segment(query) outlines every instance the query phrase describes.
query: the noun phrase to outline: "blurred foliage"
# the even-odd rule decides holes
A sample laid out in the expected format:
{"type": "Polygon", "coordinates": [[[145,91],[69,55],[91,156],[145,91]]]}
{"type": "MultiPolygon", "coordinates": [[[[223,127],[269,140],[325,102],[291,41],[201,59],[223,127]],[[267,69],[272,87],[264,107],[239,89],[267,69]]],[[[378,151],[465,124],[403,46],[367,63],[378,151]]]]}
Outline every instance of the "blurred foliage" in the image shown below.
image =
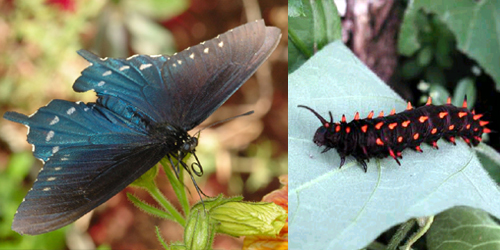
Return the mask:
{"type": "Polygon", "coordinates": [[[30,152],[11,154],[10,160],[5,169],[0,168],[0,200],[2,201],[0,204],[0,249],[60,249],[64,248],[65,244],[64,228],[45,234],[34,236],[22,236],[10,229],[14,215],[26,192],[23,183],[24,178],[28,175],[33,164],[34,160],[30,152]]]}
{"type": "Polygon", "coordinates": [[[316,1],[298,0],[293,0],[291,9],[294,11],[289,12],[289,19],[288,37],[290,41],[288,44],[288,75],[298,68],[314,54],[330,42],[341,39],[341,26],[340,17],[338,13],[337,8],[333,0],[320,0],[316,1]]]}
{"type": "MultiPolygon", "coordinates": [[[[500,26],[500,19],[498,19],[498,11],[500,8],[500,2],[493,0],[476,1],[460,0],[456,1],[440,0],[410,0],[405,15],[401,28],[399,40],[399,48],[401,53],[408,56],[412,55],[417,49],[426,47],[422,39],[423,33],[438,35],[444,37],[442,44],[437,44],[436,49],[441,61],[440,64],[447,65],[448,58],[442,57],[448,49],[446,40],[453,35],[457,42],[456,48],[471,58],[477,61],[480,65],[493,79],[496,83],[496,89],[500,91],[500,71],[497,69],[500,64],[500,48],[498,45],[500,42],[500,30],[496,27],[500,26]],[[435,14],[435,17],[431,20],[430,29],[437,32],[416,32],[419,31],[429,31],[429,27],[425,23],[425,18],[421,18],[422,10],[427,14],[435,14]],[[447,30],[440,28],[445,25],[447,30]],[[436,17],[439,21],[435,21],[436,17]],[[437,23],[442,22],[443,25],[437,23]]],[[[422,55],[422,62],[425,62],[426,55],[422,55]]]]}

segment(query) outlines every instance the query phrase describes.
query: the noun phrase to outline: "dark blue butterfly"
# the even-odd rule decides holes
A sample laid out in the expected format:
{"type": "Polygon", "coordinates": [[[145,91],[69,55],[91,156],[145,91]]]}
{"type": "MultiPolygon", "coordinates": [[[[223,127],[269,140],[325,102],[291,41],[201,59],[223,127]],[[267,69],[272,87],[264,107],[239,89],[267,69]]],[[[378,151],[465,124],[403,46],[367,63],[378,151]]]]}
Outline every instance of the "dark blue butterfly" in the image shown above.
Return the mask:
{"type": "Polygon", "coordinates": [[[54,100],[30,116],[8,111],[3,118],[26,125],[28,129],[28,142],[32,144],[34,155],[45,163],[34,184],[17,211],[11,228],[22,234],[39,234],[54,230],[74,221],[113,196],[147,171],[163,158],[176,159],[189,171],[182,159],[186,154],[195,152],[198,138],[190,136],[187,132],[202,122],[229,98],[256,70],[269,56],[278,44],[281,34],[278,28],[265,26],[262,20],[243,25],[200,44],[170,56],[158,56],[136,55],[125,59],[101,58],[85,50],[77,52],[91,63],[76,81],[72,89],[78,92],[94,90],[99,98],[95,103],[77,103],[61,100],[54,100]]]}

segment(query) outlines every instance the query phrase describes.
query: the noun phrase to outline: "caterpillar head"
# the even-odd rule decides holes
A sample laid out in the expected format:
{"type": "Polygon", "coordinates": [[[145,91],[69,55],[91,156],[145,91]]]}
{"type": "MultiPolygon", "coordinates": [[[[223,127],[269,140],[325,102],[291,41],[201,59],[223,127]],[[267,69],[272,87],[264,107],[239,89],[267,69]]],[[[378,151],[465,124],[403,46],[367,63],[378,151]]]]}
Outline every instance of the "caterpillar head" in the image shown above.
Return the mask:
{"type": "Polygon", "coordinates": [[[303,105],[297,105],[299,107],[307,109],[313,113],[320,121],[322,125],[317,130],[313,138],[313,142],[318,146],[326,146],[325,152],[330,149],[336,147],[340,139],[340,134],[335,132],[336,127],[341,125],[333,123],[333,119],[331,111],[329,112],[330,118],[330,122],[329,122],[315,111],[311,108],[303,105]]]}

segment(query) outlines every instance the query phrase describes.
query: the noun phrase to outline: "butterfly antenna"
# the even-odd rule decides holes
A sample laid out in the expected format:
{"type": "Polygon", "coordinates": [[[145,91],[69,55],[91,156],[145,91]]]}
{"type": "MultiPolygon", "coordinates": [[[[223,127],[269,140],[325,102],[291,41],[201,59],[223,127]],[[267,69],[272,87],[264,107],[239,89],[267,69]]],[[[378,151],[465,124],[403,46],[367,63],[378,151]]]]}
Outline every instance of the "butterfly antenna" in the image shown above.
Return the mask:
{"type": "Polygon", "coordinates": [[[224,119],[225,120],[218,121],[212,124],[208,125],[208,126],[201,129],[197,132],[195,133],[195,137],[197,133],[199,135],[203,130],[214,126],[240,117],[250,115],[254,113],[254,111],[253,110],[242,114],[232,117],[224,119]]]}

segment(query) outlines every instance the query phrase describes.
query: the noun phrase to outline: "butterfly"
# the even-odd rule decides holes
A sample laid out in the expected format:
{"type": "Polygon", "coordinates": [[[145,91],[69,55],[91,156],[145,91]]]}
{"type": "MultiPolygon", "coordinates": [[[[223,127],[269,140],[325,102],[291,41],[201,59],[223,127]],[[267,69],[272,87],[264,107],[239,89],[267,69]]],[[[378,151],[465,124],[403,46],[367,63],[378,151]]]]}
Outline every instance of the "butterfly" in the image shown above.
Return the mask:
{"type": "Polygon", "coordinates": [[[90,62],[90,66],[83,70],[80,77],[74,82],[73,89],[78,92],[93,90],[97,93],[97,101],[88,103],[54,100],[29,116],[14,112],[7,112],[3,118],[28,126],[28,142],[32,144],[34,156],[45,163],[36,180],[15,214],[12,229],[21,234],[35,235],[55,230],[74,221],[112,197],[150,169],[164,157],[168,158],[172,164],[175,159],[189,172],[187,165],[182,160],[188,153],[194,154],[199,139],[187,132],[204,121],[238,89],[274,51],[281,37],[281,31],[275,27],[266,27],[262,19],[235,28],[214,38],[170,56],[162,55],[135,55],[125,59],[102,58],[84,49],[77,53],[90,62]]]}

